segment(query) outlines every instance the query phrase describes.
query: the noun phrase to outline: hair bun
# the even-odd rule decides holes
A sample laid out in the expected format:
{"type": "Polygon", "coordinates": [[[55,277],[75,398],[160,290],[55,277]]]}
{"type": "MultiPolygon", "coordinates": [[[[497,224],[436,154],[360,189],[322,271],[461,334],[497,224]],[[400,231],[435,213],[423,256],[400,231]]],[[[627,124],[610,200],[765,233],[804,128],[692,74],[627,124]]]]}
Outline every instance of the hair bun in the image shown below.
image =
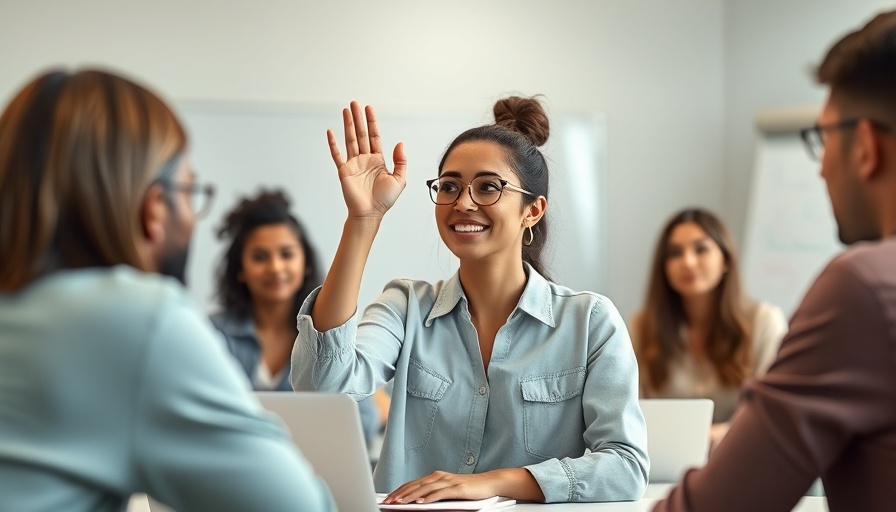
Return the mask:
{"type": "Polygon", "coordinates": [[[542,146],[547,140],[549,136],[549,121],[541,102],[535,97],[527,97],[511,96],[497,101],[493,109],[495,124],[519,133],[526,137],[536,146],[542,146]]]}

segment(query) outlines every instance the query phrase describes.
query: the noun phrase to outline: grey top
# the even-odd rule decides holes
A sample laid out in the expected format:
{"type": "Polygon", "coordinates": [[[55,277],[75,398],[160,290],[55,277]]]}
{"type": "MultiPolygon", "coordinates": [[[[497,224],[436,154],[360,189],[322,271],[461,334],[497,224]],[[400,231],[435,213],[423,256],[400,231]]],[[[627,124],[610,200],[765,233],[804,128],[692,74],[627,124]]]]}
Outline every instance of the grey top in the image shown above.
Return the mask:
{"type": "Polygon", "coordinates": [[[248,382],[227,352],[218,333],[175,281],[124,267],[59,272],[39,280],[15,294],[0,294],[0,511],[121,511],[132,493],[145,492],[179,510],[248,510],[319,511],[334,510],[328,491],[294,447],[281,425],[263,411],[251,394],[248,382]]]}
{"type": "Polygon", "coordinates": [[[858,244],[833,260],[816,280],[791,319],[789,332],[783,341],[776,361],[764,376],[748,383],[728,434],[709,459],[705,468],[687,473],[683,481],[655,511],[730,511],[791,510],[818,475],[822,479],[830,511],[863,511],[892,510],[896,501],[896,487],[892,481],[896,464],[896,236],[879,242],[858,244]]]}
{"type": "Polygon", "coordinates": [[[378,492],[388,492],[406,482],[437,470],[459,473],[477,473],[499,468],[524,467],[535,477],[548,502],[638,500],[646,488],[649,465],[646,450],[646,428],[638,402],[638,371],[628,332],[614,305],[605,297],[589,292],[576,292],[549,282],[527,265],[528,282],[518,304],[505,325],[498,331],[486,375],[466,299],[458,275],[435,284],[401,279],[389,283],[378,300],[368,307],[359,322],[356,314],[347,323],[323,333],[314,330],[309,313],[318,294],[315,290],[305,303],[299,316],[299,340],[294,349],[291,379],[295,389],[337,391],[366,397],[387,380],[395,379],[389,421],[381,456],[373,477],[378,492]]]}

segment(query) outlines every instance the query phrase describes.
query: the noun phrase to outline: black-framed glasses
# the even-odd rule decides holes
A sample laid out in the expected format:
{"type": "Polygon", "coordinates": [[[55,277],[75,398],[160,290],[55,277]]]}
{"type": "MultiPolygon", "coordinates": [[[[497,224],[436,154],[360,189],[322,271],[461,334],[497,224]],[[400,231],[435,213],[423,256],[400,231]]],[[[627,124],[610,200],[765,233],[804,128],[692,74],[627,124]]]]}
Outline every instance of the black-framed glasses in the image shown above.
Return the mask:
{"type": "Polygon", "coordinates": [[[473,202],[480,206],[489,206],[495,204],[501,197],[505,189],[536,197],[534,193],[511,184],[506,180],[497,175],[486,174],[477,176],[466,185],[456,177],[442,177],[426,181],[431,200],[438,205],[447,205],[454,204],[459,198],[463,190],[467,189],[473,202]]]}
{"type": "Polygon", "coordinates": [[[190,201],[190,207],[196,218],[198,219],[205,216],[209,211],[215,192],[215,188],[213,184],[183,183],[166,180],[157,181],[161,187],[170,192],[179,192],[187,194],[190,201]]]}
{"type": "Polygon", "coordinates": [[[823,157],[826,138],[825,133],[832,130],[838,130],[851,129],[855,128],[862,119],[866,119],[870,122],[871,126],[882,131],[889,131],[889,125],[872,119],[858,117],[854,117],[827,124],[820,124],[816,123],[814,126],[800,130],[800,135],[811,158],[815,160],[819,160],[823,157]]]}

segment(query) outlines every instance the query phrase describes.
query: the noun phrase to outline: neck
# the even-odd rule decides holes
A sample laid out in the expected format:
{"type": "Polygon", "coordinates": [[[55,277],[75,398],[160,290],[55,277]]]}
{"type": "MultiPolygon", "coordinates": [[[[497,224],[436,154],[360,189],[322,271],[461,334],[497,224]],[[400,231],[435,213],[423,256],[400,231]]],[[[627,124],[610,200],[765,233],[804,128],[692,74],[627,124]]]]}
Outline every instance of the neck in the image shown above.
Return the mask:
{"type": "Polygon", "coordinates": [[[253,319],[258,330],[284,330],[289,327],[294,323],[294,319],[290,320],[294,316],[293,304],[291,301],[269,303],[265,302],[253,302],[253,319]]]}
{"type": "Polygon", "coordinates": [[[526,284],[527,280],[521,260],[517,260],[510,265],[501,263],[491,264],[481,262],[461,264],[459,271],[460,279],[466,296],[468,300],[471,315],[480,321],[491,322],[505,322],[514,308],[518,303],[526,284]]]}
{"type": "Polygon", "coordinates": [[[717,299],[714,292],[698,296],[682,298],[684,311],[687,324],[692,327],[697,326],[708,326],[711,321],[717,299]]]}

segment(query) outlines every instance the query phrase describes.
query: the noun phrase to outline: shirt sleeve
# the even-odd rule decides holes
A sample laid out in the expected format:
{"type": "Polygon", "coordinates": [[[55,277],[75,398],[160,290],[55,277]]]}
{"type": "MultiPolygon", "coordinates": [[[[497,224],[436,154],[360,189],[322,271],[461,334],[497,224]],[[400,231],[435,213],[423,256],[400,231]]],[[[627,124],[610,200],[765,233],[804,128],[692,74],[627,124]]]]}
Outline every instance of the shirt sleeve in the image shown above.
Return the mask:
{"type": "Polygon", "coordinates": [[[326,511],[335,510],[329,491],[298,452],[279,422],[265,412],[253,397],[246,377],[229,355],[208,321],[186,304],[174,304],[161,310],[144,357],[141,384],[135,406],[134,445],[137,464],[134,470],[142,491],[177,510],[205,510],[326,511]]]}
{"type": "Polygon", "coordinates": [[[583,436],[590,452],[578,458],[550,459],[544,462],[526,467],[539,483],[547,502],[612,501],[633,501],[641,498],[647,486],[649,467],[646,426],[638,401],[638,369],[628,332],[617,310],[609,300],[603,299],[591,313],[589,355],[583,397],[583,415],[586,427],[583,436]]]}
{"type": "Polygon", "coordinates": [[[370,396],[381,386],[392,378],[404,338],[410,290],[407,281],[391,281],[376,301],[368,306],[359,323],[357,312],[342,325],[324,332],[317,331],[314,327],[310,314],[318,295],[320,287],[311,293],[301,308],[297,320],[298,335],[291,358],[290,383],[296,391],[320,391],[346,393],[357,400],[370,396]]]}
{"type": "Polygon", "coordinates": [[[841,260],[835,260],[819,277],[806,296],[793,318],[776,360],[765,376],[747,383],[729,432],[702,469],[688,471],[682,481],[653,511],[719,511],[791,510],[814,480],[831,467],[854,436],[870,432],[885,424],[892,413],[883,403],[889,403],[895,385],[887,346],[880,333],[886,333],[886,323],[873,291],[841,260]]]}

